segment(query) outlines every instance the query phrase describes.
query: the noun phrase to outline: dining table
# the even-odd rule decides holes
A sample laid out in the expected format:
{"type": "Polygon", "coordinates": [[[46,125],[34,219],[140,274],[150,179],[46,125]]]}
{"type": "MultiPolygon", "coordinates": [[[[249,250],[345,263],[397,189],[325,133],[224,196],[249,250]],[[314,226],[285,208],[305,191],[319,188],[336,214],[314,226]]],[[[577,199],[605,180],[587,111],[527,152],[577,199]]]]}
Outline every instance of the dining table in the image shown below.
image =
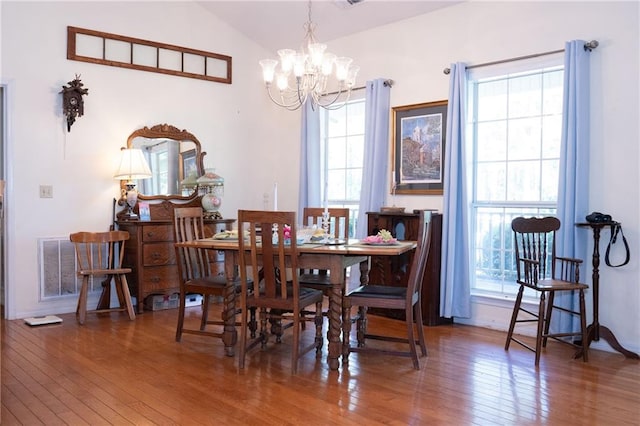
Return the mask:
{"type": "MultiPolygon", "coordinates": [[[[342,323],[342,297],[346,287],[346,268],[359,264],[361,285],[366,285],[368,281],[369,262],[370,256],[398,256],[416,249],[416,241],[397,241],[385,244],[371,244],[358,239],[350,239],[341,241],[313,242],[297,244],[298,257],[297,262],[299,269],[320,269],[329,271],[331,289],[327,316],[329,325],[327,333],[328,345],[328,353],[327,362],[331,370],[338,370],[343,349],[341,337],[342,323]]],[[[175,244],[184,247],[199,248],[220,251],[224,253],[225,274],[227,283],[224,297],[222,317],[224,322],[223,341],[226,356],[234,356],[237,341],[236,318],[237,309],[236,304],[239,257],[239,242],[237,238],[228,238],[220,239],[212,237],[175,244]]]]}

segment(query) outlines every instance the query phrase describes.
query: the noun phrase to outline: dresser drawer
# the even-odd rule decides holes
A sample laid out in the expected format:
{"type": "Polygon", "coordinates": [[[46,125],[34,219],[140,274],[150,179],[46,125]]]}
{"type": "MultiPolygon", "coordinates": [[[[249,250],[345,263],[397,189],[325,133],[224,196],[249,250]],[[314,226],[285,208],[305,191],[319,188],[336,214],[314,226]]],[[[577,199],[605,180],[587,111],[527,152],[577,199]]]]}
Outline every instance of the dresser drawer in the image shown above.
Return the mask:
{"type": "Polygon", "coordinates": [[[142,233],[142,239],[144,243],[150,242],[169,241],[174,242],[174,231],[172,225],[152,225],[150,226],[144,226],[142,233]]]}
{"type": "Polygon", "coordinates": [[[149,294],[155,292],[162,293],[166,290],[170,289],[174,290],[179,288],[178,272],[176,266],[158,266],[156,267],[149,267],[145,268],[145,272],[141,283],[145,294],[149,294]]]}
{"type": "Polygon", "coordinates": [[[156,243],[144,244],[143,249],[143,265],[146,266],[173,265],[176,263],[175,258],[175,249],[173,243],[156,243]]]}

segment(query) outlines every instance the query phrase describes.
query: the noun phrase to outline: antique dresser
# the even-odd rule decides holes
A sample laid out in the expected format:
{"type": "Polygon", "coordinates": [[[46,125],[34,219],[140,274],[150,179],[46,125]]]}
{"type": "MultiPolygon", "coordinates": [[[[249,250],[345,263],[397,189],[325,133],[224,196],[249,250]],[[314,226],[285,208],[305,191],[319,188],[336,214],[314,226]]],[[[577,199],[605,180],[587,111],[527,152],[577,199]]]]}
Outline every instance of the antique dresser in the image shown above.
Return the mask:
{"type": "MultiPolygon", "coordinates": [[[[138,220],[116,220],[119,229],[129,232],[131,238],[125,245],[123,266],[132,269],[131,273],[127,275],[128,282],[132,296],[136,298],[138,312],[142,312],[145,298],[156,294],[170,295],[179,291],[178,271],[175,258],[173,212],[173,208],[201,206],[199,197],[192,201],[184,203],[175,203],[167,200],[149,205],[151,212],[151,220],[146,221],[138,220]]],[[[210,237],[223,230],[231,230],[235,219],[205,219],[205,237],[210,237]]],[[[224,256],[219,253],[213,256],[214,262],[211,266],[212,274],[224,275],[224,256]]]]}

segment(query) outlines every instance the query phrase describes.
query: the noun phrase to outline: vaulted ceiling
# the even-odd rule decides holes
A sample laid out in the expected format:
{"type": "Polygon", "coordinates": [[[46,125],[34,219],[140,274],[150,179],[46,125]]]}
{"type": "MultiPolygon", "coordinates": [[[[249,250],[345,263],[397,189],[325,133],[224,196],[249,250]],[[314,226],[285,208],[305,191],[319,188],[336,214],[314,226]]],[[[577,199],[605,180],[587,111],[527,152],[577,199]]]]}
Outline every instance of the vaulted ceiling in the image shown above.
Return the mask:
{"type": "MultiPolygon", "coordinates": [[[[308,12],[309,2],[302,0],[276,1],[264,0],[248,0],[224,1],[213,0],[209,1],[198,1],[202,6],[241,32],[267,49],[274,52],[282,48],[298,48],[304,36],[303,24],[308,20],[308,12]]],[[[461,1],[446,0],[442,1],[424,0],[413,1],[395,0],[351,0],[354,4],[347,0],[317,0],[311,3],[311,17],[316,26],[315,34],[318,41],[323,42],[408,18],[460,3],[461,1]]]]}

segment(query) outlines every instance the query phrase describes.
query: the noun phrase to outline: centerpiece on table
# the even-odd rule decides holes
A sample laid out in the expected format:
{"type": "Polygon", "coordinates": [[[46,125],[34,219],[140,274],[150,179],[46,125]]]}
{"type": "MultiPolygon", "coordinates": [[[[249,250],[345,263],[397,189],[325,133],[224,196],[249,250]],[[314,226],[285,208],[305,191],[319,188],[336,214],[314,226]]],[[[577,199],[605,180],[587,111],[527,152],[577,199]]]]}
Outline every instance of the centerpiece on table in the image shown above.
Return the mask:
{"type": "Polygon", "coordinates": [[[390,245],[397,244],[397,239],[392,236],[391,232],[385,229],[382,229],[375,235],[368,236],[362,240],[363,243],[371,245],[390,245]]]}

